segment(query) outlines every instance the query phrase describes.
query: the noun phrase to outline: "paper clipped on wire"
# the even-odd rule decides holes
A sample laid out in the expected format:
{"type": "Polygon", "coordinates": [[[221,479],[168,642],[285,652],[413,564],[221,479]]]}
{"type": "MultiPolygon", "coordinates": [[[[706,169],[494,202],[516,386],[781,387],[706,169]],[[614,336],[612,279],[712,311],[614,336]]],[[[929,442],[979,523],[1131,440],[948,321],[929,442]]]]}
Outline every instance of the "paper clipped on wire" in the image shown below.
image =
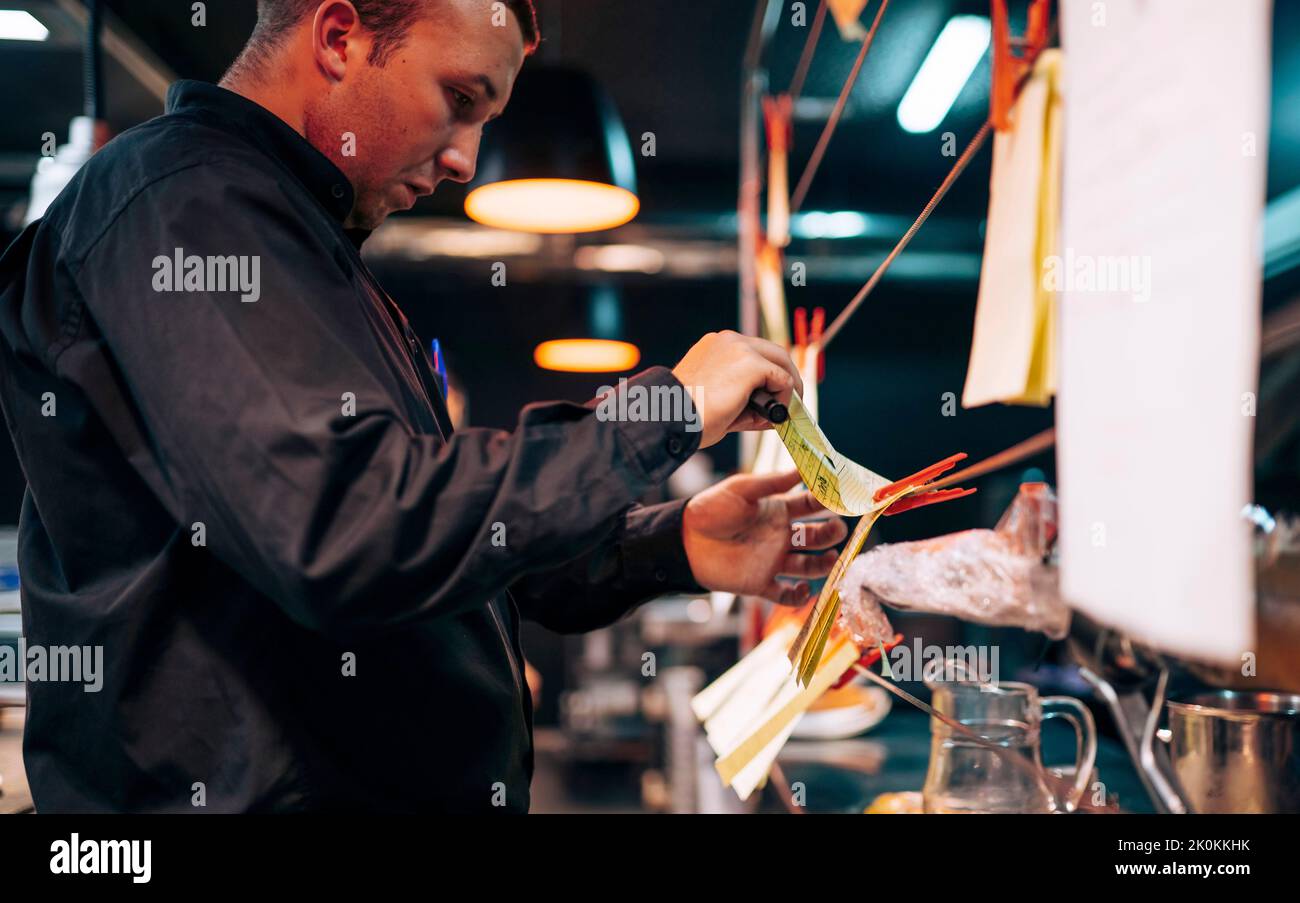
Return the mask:
{"type": "Polygon", "coordinates": [[[782,250],[766,241],[760,247],[756,260],[756,288],[762,320],[764,337],[781,345],[789,345],[788,312],[784,291],[783,260],[782,250]]]}
{"type": "Polygon", "coordinates": [[[792,136],[791,116],[792,100],[788,95],[764,98],[763,104],[769,159],[767,232],[760,242],[755,259],[755,284],[762,320],[762,335],[777,344],[790,345],[790,338],[787,325],[789,317],[784,290],[784,262],[782,250],[790,241],[790,217],[788,185],[788,151],[792,136]]]}
{"type": "Polygon", "coordinates": [[[865,38],[867,32],[860,20],[861,14],[868,4],[868,0],[826,0],[828,6],[842,38],[847,41],[859,41],[865,38]]]}
{"type": "Polygon", "coordinates": [[[880,515],[905,497],[919,491],[936,501],[966,494],[966,490],[931,491],[925,484],[965,455],[954,456],[903,481],[895,483],[853,461],[836,450],[822,431],[798,394],[794,392],[788,405],[789,419],[773,428],[788,451],[805,484],[822,505],[836,513],[861,518],[833,567],[810,614],[788,652],[790,662],[795,665],[796,682],[807,687],[817,671],[839,609],[839,582],[851,561],[862,551],[869,533],[880,515]]]}
{"type": "Polygon", "coordinates": [[[767,242],[777,248],[788,246],[790,239],[790,216],[788,174],[788,158],[792,135],[792,117],[793,101],[790,95],[783,94],[775,97],[764,97],[763,103],[768,149],[768,180],[767,184],[768,210],[766,233],[767,242]]]}
{"type": "Polygon", "coordinates": [[[1061,54],[1051,48],[1041,53],[1012,110],[1009,128],[995,133],[988,216],[971,355],[962,403],[967,408],[995,402],[1036,405],[1047,405],[1056,389],[1055,338],[1060,269],[1057,251],[1059,226],[1062,135],[1061,54]]]}
{"type": "MultiPolygon", "coordinates": [[[[933,490],[926,484],[965,455],[956,455],[905,479],[894,483],[839,454],[817,425],[814,413],[796,393],[787,405],[791,418],[763,436],[765,442],[783,443],[810,489],[825,506],[838,513],[862,516],[814,604],[800,626],[794,619],[781,621],[760,644],[692,700],[693,708],[718,759],[715,766],[724,783],[745,799],[761,785],[801,715],[857,661],[862,652],[845,632],[834,630],[839,608],[839,584],[850,562],[860,553],[877,518],[910,494],[918,505],[963,495],[972,490],[933,490]]],[[[811,404],[815,407],[819,346],[815,343],[795,349],[811,404]]],[[[776,469],[779,464],[761,449],[757,467],[776,469]]]]}

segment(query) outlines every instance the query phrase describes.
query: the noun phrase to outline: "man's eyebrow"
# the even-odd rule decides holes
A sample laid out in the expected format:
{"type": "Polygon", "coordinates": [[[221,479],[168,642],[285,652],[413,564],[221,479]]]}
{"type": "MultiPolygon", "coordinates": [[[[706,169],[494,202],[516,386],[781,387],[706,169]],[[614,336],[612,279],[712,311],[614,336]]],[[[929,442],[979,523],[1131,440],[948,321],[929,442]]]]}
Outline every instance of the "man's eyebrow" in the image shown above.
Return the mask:
{"type": "Polygon", "coordinates": [[[496,101],[498,95],[498,91],[490,79],[485,75],[479,74],[474,78],[483,88],[485,93],[490,101],[496,101]]]}

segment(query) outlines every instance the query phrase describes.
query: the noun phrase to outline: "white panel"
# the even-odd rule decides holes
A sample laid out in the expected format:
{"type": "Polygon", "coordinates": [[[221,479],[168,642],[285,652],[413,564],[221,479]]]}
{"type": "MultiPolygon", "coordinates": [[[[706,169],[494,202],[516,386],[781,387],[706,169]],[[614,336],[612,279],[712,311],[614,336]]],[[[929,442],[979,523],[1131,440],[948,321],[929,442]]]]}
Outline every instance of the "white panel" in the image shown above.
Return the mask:
{"type": "Polygon", "coordinates": [[[1223,4],[1220,0],[1066,0],[1062,4],[1066,107],[1061,272],[1067,279],[1062,296],[1058,434],[1063,592],[1077,609],[1171,653],[1229,664],[1254,644],[1254,597],[1249,532],[1239,513],[1251,499],[1251,441],[1255,420],[1243,408],[1256,390],[1261,276],[1260,234],[1265,191],[1271,7],[1267,0],[1223,4]],[[1091,265],[1095,276],[1106,262],[1129,263],[1128,284],[1114,268],[1106,284],[1085,282],[1091,265]]]}

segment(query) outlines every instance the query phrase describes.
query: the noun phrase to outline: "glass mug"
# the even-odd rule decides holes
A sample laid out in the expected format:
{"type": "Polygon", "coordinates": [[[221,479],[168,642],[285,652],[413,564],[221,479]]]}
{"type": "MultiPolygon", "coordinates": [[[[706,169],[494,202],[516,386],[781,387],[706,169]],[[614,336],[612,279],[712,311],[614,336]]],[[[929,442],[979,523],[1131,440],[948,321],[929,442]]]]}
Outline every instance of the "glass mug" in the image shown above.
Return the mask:
{"type": "Polygon", "coordinates": [[[933,708],[989,742],[985,745],[932,715],[930,762],[922,794],[925,813],[1049,813],[1074,811],[1087,788],[1096,757],[1096,729],[1091,713],[1079,700],[1066,696],[1040,697],[1031,684],[1003,682],[996,685],[965,681],[950,682],[926,681],[933,694],[933,708]],[[1043,720],[1060,716],[1072,724],[1078,737],[1073,785],[1047,773],[1041,763],[1040,726],[1043,720]]]}

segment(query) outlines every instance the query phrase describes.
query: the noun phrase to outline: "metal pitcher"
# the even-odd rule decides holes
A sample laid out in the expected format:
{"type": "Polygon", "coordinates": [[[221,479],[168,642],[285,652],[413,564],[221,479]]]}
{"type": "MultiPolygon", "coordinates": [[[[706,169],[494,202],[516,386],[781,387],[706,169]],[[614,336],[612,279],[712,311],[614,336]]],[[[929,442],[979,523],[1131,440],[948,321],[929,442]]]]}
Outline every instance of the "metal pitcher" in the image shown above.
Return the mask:
{"type": "Polygon", "coordinates": [[[1159,735],[1168,742],[1173,769],[1189,806],[1197,813],[1300,813],[1300,695],[1270,692],[1245,692],[1220,690],[1169,700],[1167,704],[1169,729],[1159,735]]]}

